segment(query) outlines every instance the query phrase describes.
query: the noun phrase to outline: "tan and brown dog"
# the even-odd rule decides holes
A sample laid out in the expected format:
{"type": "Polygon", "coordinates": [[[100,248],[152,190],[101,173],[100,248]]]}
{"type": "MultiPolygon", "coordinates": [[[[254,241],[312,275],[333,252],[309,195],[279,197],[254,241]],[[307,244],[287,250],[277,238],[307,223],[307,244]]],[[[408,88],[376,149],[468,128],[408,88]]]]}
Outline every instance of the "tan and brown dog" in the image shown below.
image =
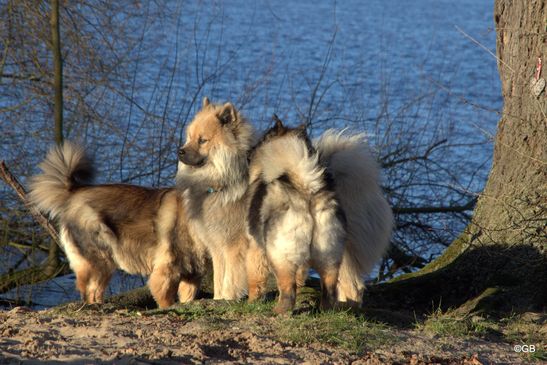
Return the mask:
{"type": "Polygon", "coordinates": [[[246,224],[247,209],[246,196],[248,185],[248,155],[254,141],[254,131],[250,123],[246,121],[231,103],[220,105],[211,103],[204,97],[202,108],[188,127],[186,133],[186,143],[179,150],[179,166],[177,174],[177,185],[181,192],[185,203],[190,231],[193,237],[207,248],[212,259],[214,282],[214,298],[231,300],[241,298],[248,292],[251,298],[256,297],[259,290],[255,288],[256,271],[266,270],[266,266],[262,261],[261,253],[249,252],[249,239],[247,235],[246,224]]]}
{"type": "Polygon", "coordinates": [[[59,224],[61,243],[72,269],[76,275],[76,285],[85,303],[99,303],[103,301],[104,292],[113,273],[118,268],[130,274],[149,275],[149,289],[160,308],[174,304],[178,295],[180,302],[193,300],[198,290],[200,281],[206,267],[206,251],[192,240],[189,234],[181,197],[175,189],[155,189],[122,184],[92,185],[93,168],[83,149],[66,142],[62,146],[52,148],[40,166],[44,173],[31,177],[29,199],[40,210],[57,219],[59,224]]]}

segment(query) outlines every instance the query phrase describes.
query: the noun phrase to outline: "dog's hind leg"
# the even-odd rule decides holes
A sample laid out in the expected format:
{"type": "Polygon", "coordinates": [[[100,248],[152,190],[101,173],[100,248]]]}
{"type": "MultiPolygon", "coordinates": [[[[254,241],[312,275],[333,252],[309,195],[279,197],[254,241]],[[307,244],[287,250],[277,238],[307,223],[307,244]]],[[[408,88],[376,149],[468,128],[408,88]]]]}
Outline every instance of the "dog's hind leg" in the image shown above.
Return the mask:
{"type": "Polygon", "coordinates": [[[104,294],[114,270],[107,267],[100,268],[102,269],[92,271],[86,288],[86,292],[87,302],[91,304],[96,303],[103,303],[104,294]]]}
{"type": "Polygon", "coordinates": [[[201,280],[200,276],[195,278],[181,279],[178,286],[178,297],[180,303],[186,303],[194,300],[199,290],[201,280]]]}
{"type": "Polygon", "coordinates": [[[86,262],[85,264],[81,263],[77,266],[72,266],[76,276],[76,287],[80,294],[82,301],[88,304],[87,288],[91,277],[92,271],[91,266],[86,262]]]}
{"type": "Polygon", "coordinates": [[[320,305],[321,309],[329,309],[333,308],[336,302],[337,296],[336,286],[337,286],[340,265],[344,251],[345,228],[337,213],[337,206],[334,200],[319,196],[315,204],[313,243],[312,242],[311,257],[312,267],[317,270],[320,276],[322,293],[320,305]]]}
{"type": "Polygon", "coordinates": [[[296,301],[296,272],[298,267],[287,262],[279,262],[282,260],[275,260],[271,262],[277,282],[279,293],[278,304],[274,307],[273,311],[278,314],[282,314],[290,311],[294,308],[296,301]]]}
{"type": "Polygon", "coordinates": [[[152,295],[160,308],[165,308],[170,306],[175,303],[178,288],[180,280],[180,275],[170,264],[166,264],[162,265],[159,265],[154,268],[149,278],[148,285],[152,295]]]}
{"type": "Polygon", "coordinates": [[[300,293],[301,288],[305,286],[306,281],[308,277],[309,268],[309,264],[305,264],[301,265],[298,269],[296,273],[296,279],[297,289],[300,293]]]}
{"type": "Polygon", "coordinates": [[[312,217],[297,206],[295,210],[291,208],[283,212],[279,212],[269,218],[269,223],[266,227],[270,232],[265,243],[268,260],[276,277],[279,294],[278,302],[273,311],[279,314],[289,312],[294,308],[296,301],[297,279],[297,272],[310,261],[310,245],[312,241],[313,229],[313,224],[312,217]]]}
{"type": "Polygon", "coordinates": [[[73,235],[69,229],[65,226],[61,224],[60,231],[60,240],[69,262],[71,268],[74,272],[76,277],[76,287],[80,294],[82,301],[89,304],[87,289],[93,273],[93,264],[83,257],[80,251],[73,235]]]}
{"type": "Polygon", "coordinates": [[[334,308],[337,298],[336,293],[336,289],[338,277],[338,266],[333,265],[331,266],[327,266],[316,268],[320,276],[321,286],[321,298],[320,307],[322,310],[326,310],[334,308]]]}

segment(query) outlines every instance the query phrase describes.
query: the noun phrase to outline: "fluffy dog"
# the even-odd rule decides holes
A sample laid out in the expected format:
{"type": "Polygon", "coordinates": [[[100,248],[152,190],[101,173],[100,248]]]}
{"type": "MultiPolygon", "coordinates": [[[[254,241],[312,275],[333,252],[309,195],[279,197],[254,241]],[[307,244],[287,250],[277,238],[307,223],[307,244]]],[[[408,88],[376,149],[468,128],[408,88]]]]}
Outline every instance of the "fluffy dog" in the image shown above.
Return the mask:
{"type": "Polygon", "coordinates": [[[253,127],[245,120],[231,103],[220,105],[210,103],[208,99],[204,98],[202,108],[186,129],[186,142],[179,150],[179,163],[177,175],[177,186],[181,192],[185,204],[191,235],[208,249],[213,265],[214,299],[225,299],[230,300],[242,298],[247,290],[249,276],[249,285],[253,285],[253,273],[247,273],[247,267],[254,271],[263,266],[249,254],[249,240],[246,233],[246,194],[248,186],[248,154],[255,139],[253,127]],[[247,266],[247,260],[253,263],[247,266]]]}
{"type": "Polygon", "coordinates": [[[148,285],[159,307],[163,308],[172,305],[178,295],[181,302],[192,300],[196,295],[207,260],[205,249],[194,242],[189,234],[181,197],[175,189],[155,189],[123,184],[91,185],[93,174],[92,164],[81,148],[66,142],[62,146],[52,148],[40,166],[44,173],[31,177],[29,199],[40,210],[57,219],[59,224],[61,243],[72,269],[76,275],[76,285],[85,303],[100,303],[109,281],[116,267],[131,274],[149,275],[148,285]]]}
{"type": "Polygon", "coordinates": [[[334,196],[334,191],[324,168],[319,165],[318,156],[307,137],[305,126],[293,129],[287,128],[275,115],[275,124],[255,147],[250,158],[250,202],[248,225],[250,234],[264,250],[275,275],[280,295],[277,306],[273,309],[277,313],[284,313],[294,308],[298,277],[311,266],[320,274],[322,288],[321,309],[331,309],[336,301],[336,290],[339,268],[344,248],[345,233],[343,225],[343,217],[334,196]]]}
{"type": "MultiPolygon", "coordinates": [[[[179,163],[177,175],[177,186],[183,196],[191,236],[208,249],[213,262],[215,299],[240,299],[248,291],[250,301],[262,296],[265,290],[264,279],[269,267],[260,246],[254,244],[247,233],[249,196],[249,161],[256,139],[252,125],[229,103],[222,105],[212,104],[204,97],[202,108],[187,128],[185,144],[179,150],[179,163]]],[[[312,144],[307,142],[307,148],[314,148],[318,152],[320,168],[326,168],[327,185],[334,189],[335,196],[346,217],[346,242],[338,277],[337,293],[339,301],[355,306],[361,305],[364,286],[364,278],[383,254],[388,246],[393,222],[391,210],[381,191],[378,181],[379,170],[362,135],[350,135],[334,131],[327,131],[312,144]]],[[[306,271],[303,266],[298,272],[297,283],[303,283],[306,271]]],[[[260,144],[275,136],[277,132],[264,135],[260,144]]]]}
{"type": "Polygon", "coordinates": [[[339,302],[355,307],[361,306],[363,296],[365,276],[370,273],[374,266],[381,258],[389,245],[393,223],[392,211],[385,197],[379,184],[379,168],[362,134],[351,135],[342,131],[328,130],[312,143],[319,155],[319,162],[333,178],[336,197],[345,214],[346,220],[347,241],[339,273],[337,290],[339,302]]]}

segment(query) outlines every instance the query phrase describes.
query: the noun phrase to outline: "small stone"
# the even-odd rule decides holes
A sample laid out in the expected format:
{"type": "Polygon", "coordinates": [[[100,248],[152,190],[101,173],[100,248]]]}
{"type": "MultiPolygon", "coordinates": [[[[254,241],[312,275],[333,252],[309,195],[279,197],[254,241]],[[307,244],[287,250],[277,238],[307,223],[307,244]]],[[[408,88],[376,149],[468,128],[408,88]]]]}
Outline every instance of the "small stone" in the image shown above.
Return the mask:
{"type": "Polygon", "coordinates": [[[484,318],[481,316],[475,315],[471,317],[471,321],[474,323],[479,323],[484,321],[484,318]]]}

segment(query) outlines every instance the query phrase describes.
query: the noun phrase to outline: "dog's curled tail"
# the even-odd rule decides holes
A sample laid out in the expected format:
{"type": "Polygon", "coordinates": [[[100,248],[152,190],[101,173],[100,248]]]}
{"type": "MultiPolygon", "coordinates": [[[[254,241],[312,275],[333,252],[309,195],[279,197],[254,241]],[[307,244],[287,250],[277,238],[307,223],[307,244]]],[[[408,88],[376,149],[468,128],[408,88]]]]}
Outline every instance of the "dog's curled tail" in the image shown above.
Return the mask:
{"type": "Polygon", "coordinates": [[[379,181],[379,167],[366,142],[364,134],[348,134],[344,131],[328,130],[320,138],[314,141],[314,146],[318,152],[321,164],[325,166],[334,178],[337,197],[347,219],[347,234],[348,240],[340,269],[338,292],[339,300],[345,302],[351,302],[355,305],[360,305],[364,288],[364,277],[371,272],[374,266],[381,258],[389,245],[392,228],[394,223],[391,209],[383,194],[379,181]]]}
{"type": "Polygon", "coordinates": [[[267,183],[274,180],[287,178],[291,185],[303,193],[308,194],[313,194],[320,190],[324,185],[323,177],[324,169],[319,165],[317,154],[310,152],[305,142],[296,136],[290,136],[277,139],[267,143],[261,148],[257,156],[256,161],[261,165],[263,177],[267,183]]]}
{"type": "Polygon", "coordinates": [[[53,147],[49,151],[45,159],[39,166],[43,172],[30,178],[28,199],[30,203],[37,207],[40,211],[48,213],[53,219],[62,213],[63,209],[70,198],[71,192],[75,187],[90,184],[93,178],[94,172],[91,161],[86,155],[84,149],[69,142],[64,142],[62,145],[53,147]]]}
{"type": "Polygon", "coordinates": [[[345,129],[340,130],[328,129],[318,138],[312,142],[318,153],[321,165],[326,166],[334,173],[338,171],[343,172],[341,175],[345,177],[348,172],[352,175],[348,180],[355,181],[359,181],[364,177],[373,181],[377,180],[379,176],[379,169],[366,140],[367,135],[364,133],[359,133],[351,134],[345,129]]]}

